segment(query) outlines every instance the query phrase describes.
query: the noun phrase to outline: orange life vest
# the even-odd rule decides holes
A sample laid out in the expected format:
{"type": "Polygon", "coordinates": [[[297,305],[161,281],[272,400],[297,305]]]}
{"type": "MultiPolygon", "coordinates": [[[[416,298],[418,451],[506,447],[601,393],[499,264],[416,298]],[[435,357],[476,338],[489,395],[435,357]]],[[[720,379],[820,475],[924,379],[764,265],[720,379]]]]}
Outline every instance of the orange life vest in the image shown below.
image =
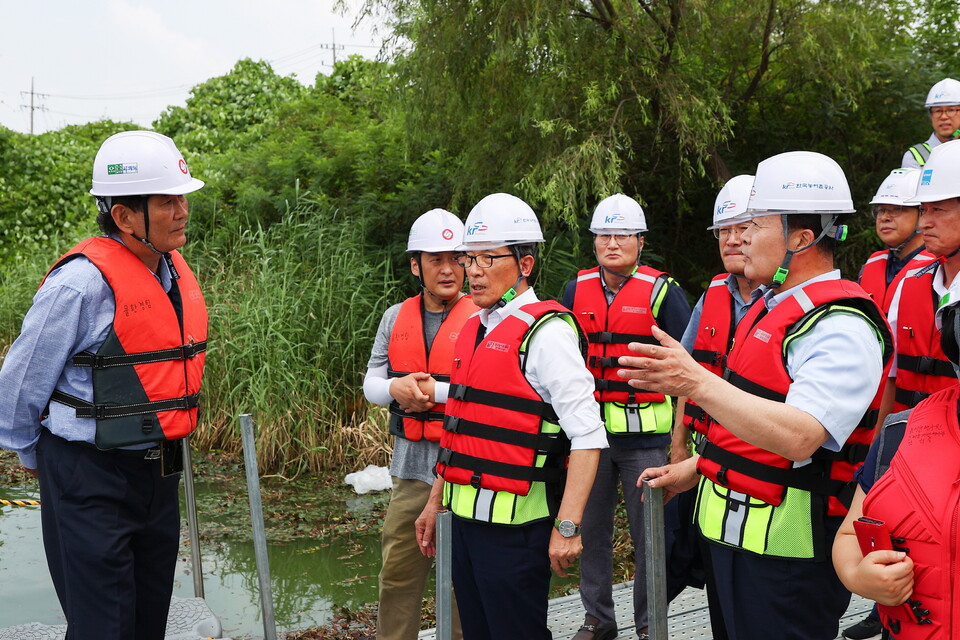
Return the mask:
{"type": "Polygon", "coordinates": [[[116,307],[112,326],[104,342],[94,354],[86,351],[73,355],[73,366],[92,367],[94,399],[91,403],[56,390],[50,400],[74,407],[78,418],[96,418],[96,445],[103,449],[181,438],[193,432],[197,425],[199,396],[204,366],[207,336],[207,309],[195,276],[176,250],[161,258],[168,262],[173,284],[169,295],[146,265],[123,244],[111,238],[97,237],[83,241],[62,256],[50,271],[82,255],[98,268],[113,292],[116,307]]]}
{"type": "MultiPolygon", "coordinates": [[[[462,297],[447,311],[429,350],[426,346],[424,334],[422,296],[418,295],[406,300],[402,303],[391,334],[388,347],[388,377],[395,378],[419,371],[430,373],[436,381],[449,382],[453,359],[453,351],[461,328],[466,321],[478,308],[467,295],[462,297]]],[[[402,410],[394,400],[390,405],[391,418],[389,425],[391,434],[413,441],[426,440],[439,441],[442,429],[445,407],[444,403],[438,403],[429,411],[412,413],[402,410]]]]}
{"type": "Polygon", "coordinates": [[[936,257],[925,251],[921,251],[915,256],[899,271],[888,285],[886,281],[886,271],[888,262],[890,258],[890,250],[881,250],[870,255],[862,268],[858,282],[861,286],[877,303],[884,313],[888,313],[893,298],[899,283],[908,272],[928,265],[936,257]]]}

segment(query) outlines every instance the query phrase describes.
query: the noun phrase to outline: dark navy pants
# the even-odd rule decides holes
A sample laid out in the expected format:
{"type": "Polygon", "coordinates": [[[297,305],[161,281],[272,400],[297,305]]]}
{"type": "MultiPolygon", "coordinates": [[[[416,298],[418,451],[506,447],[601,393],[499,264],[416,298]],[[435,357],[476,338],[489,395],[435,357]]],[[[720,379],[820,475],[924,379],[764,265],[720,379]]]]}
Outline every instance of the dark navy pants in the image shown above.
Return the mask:
{"type": "Polygon", "coordinates": [[[820,562],[765,557],[711,543],[710,556],[728,636],[737,640],[831,640],[838,635],[839,621],[849,604],[850,594],[836,575],[828,553],[842,518],[829,517],[827,543],[828,557],[820,562]]]}
{"type": "Polygon", "coordinates": [[[63,440],[43,428],[37,448],[43,539],[49,570],[68,624],[66,640],[163,640],[171,597],[179,542],[178,475],[161,478],[159,460],[148,460],[100,451],[63,440]]]}
{"type": "Polygon", "coordinates": [[[553,640],[547,625],[547,611],[551,573],[548,550],[553,521],[542,521],[518,527],[501,526],[454,517],[452,531],[453,562],[452,575],[464,640],[553,640]]]}

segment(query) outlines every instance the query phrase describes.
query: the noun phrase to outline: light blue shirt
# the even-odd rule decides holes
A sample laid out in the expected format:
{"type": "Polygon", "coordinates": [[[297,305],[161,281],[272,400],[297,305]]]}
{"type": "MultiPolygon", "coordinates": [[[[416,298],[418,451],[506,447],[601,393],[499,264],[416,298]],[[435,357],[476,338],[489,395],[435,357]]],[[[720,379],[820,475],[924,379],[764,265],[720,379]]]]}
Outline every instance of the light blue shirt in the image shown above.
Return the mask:
{"type": "MultiPolygon", "coordinates": [[[[72,356],[82,351],[97,351],[108,335],[113,323],[115,304],[113,292],[100,272],[89,260],[81,256],[52,271],[34,297],[32,306],[25,316],[20,334],[11,347],[0,369],[0,448],[16,450],[23,466],[33,469],[37,467],[35,449],[42,427],[67,440],[94,443],[96,423],[94,418],[76,418],[76,409],[49,400],[55,389],[87,401],[93,402],[92,367],[74,367],[70,362],[72,356]],[[41,421],[40,416],[48,411],[49,415],[41,421]]],[[[159,280],[165,291],[171,289],[171,277],[165,260],[160,260],[159,274],[153,274],[145,264],[144,269],[159,280]]],[[[136,448],[153,446],[146,444],[136,448]]]]}
{"type": "MultiPolygon", "coordinates": [[[[792,380],[785,402],[809,414],[819,421],[830,436],[822,447],[832,451],[838,451],[857,425],[877,393],[883,372],[882,347],[873,326],[860,316],[842,313],[832,313],[817,321],[810,330],[790,343],[786,356],[786,369],[792,380]]],[[[841,279],[838,269],[810,279],[798,286],[785,291],[769,290],[764,294],[763,303],[770,309],[797,292],[802,287],[816,282],[841,279]]]]}
{"type": "MultiPolygon", "coordinates": [[[[724,281],[733,298],[733,308],[734,326],[736,326],[745,315],[755,301],[760,298],[766,288],[761,285],[752,290],[750,300],[744,303],[740,295],[737,275],[728,274],[724,281]]],[[[704,304],[705,292],[697,302],[691,314],[690,319],[681,339],[681,344],[688,353],[692,353],[699,329],[704,304]]]]}

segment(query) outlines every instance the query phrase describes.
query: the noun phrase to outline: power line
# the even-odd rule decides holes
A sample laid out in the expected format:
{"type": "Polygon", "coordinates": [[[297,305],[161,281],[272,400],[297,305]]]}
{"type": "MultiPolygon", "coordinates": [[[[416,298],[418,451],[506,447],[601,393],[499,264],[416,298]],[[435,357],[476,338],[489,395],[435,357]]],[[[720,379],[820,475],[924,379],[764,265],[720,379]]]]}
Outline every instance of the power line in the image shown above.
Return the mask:
{"type": "MultiPolygon", "coordinates": [[[[41,106],[35,106],[34,103],[35,98],[43,98],[49,96],[46,94],[39,94],[34,91],[34,78],[31,76],[31,88],[29,92],[30,97],[30,102],[29,106],[25,105],[21,105],[21,108],[29,108],[30,112],[30,134],[34,134],[34,112],[38,110],[41,111],[45,111],[47,107],[41,106]]],[[[28,92],[21,92],[22,96],[28,92]]]]}

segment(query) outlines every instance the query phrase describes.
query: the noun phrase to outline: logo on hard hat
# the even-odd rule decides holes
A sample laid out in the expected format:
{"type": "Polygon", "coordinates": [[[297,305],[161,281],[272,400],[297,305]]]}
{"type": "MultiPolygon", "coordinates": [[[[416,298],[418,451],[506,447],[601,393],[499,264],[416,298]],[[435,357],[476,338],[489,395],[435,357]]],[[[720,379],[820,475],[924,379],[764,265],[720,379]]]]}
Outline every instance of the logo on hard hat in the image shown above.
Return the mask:
{"type": "Polygon", "coordinates": [[[937,99],[944,97],[946,95],[946,91],[940,91],[934,95],[934,98],[937,99]]]}
{"type": "Polygon", "coordinates": [[[448,228],[444,228],[441,234],[443,239],[448,241],[453,239],[454,235],[453,231],[448,228]]]}
{"type": "Polygon", "coordinates": [[[482,232],[487,230],[489,228],[482,221],[478,221],[472,225],[467,229],[467,234],[468,236],[472,235],[476,232],[482,232]]]}
{"type": "Polygon", "coordinates": [[[536,222],[536,218],[522,217],[518,217],[513,220],[514,225],[515,224],[521,224],[525,223],[536,222]]]}
{"type": "Polygon", "coordinates": [[[821,183],[810,183],[802,182],[798,183],[794,182],[783,183],[782,190],[799,189],[810,189],[829,190],[833,190],[836,188],[832,185],[821,183]]]}
{"type": "Polygon", "coordinates": [[[728,200],[720,204],[717,208],[716,212],[718,215],[730,210],[735,209],[737,205],[734,201],[728,200]]]}
{"type": "Polygon", "coordinates": [[[138,163],[116,163],[116,164],[107,164],[107,175],[119,175],[134,174],[138,173],[138,163]]]}
{"type": "Polygon", "coordinates": [[[188,174],[188,170],[186,162],[181,158],[179,161],[179,167],[182,173],[184,174],[188,174]]]}
{"type": "Polygon", "coordinates": [[[922,175],[920,184],[925,186],[929,186],[931,184],[933,169],[924,169],[922,175]]]}
{"type": "Polygon", "coordinates": [[[605,216],[604,220],[606,224],[607,223],[625,222],[626,218],[621,214],[617,214],[615,215],[605,216]]]}

